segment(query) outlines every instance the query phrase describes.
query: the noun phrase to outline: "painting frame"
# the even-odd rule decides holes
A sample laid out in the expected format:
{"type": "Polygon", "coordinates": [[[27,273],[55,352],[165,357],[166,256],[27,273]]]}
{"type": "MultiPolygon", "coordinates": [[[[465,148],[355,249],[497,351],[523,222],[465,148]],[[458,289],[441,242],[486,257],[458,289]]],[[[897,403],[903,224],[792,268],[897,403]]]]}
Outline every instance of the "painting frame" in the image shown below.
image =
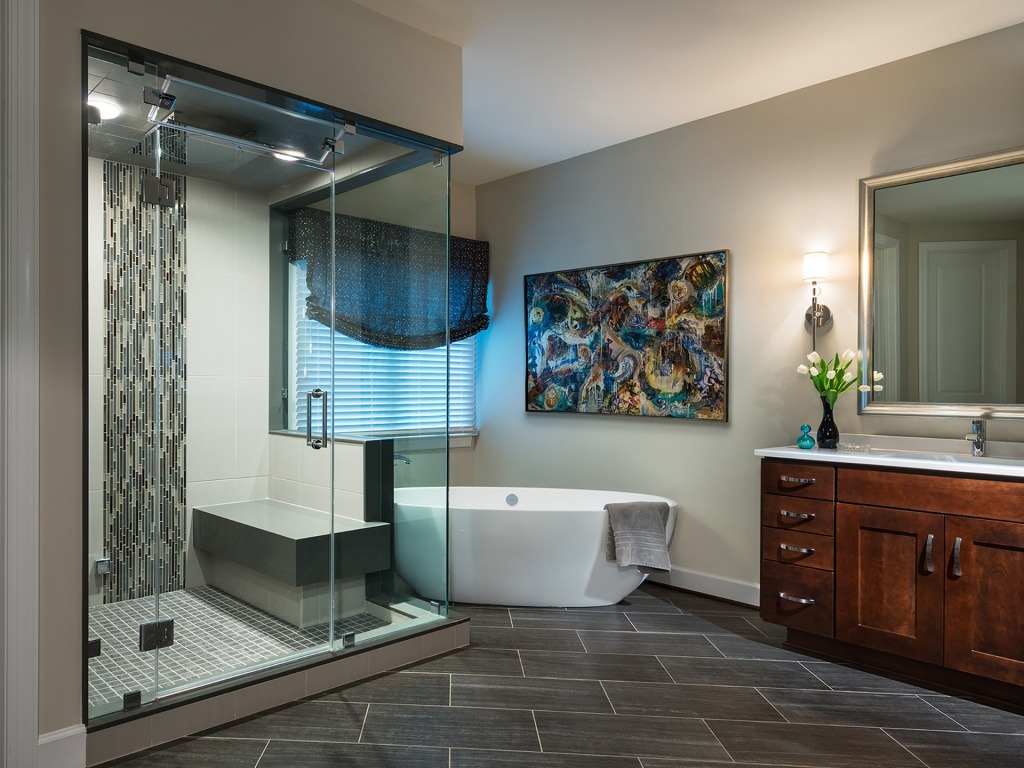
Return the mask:
{"type": "Polygon", "coordinates": [[[725,248],[690,254],[523,275],[526,366],[525,411],[532,413],[579,413],[667,418],[728,423],[728,293],[730,252],[725,248]]]}

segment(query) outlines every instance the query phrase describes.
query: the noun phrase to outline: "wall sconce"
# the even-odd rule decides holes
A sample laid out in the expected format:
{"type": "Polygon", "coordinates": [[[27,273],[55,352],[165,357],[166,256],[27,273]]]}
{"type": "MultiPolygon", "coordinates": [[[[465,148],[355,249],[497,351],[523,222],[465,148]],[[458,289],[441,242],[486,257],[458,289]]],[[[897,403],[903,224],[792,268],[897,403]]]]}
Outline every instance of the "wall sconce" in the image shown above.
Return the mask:
{"type": "Polygon", "coordinates": [[[812,351],[815,351],[817,329],[827,327],[832,321],[832,312],[826,305],[819,303],[820,288],[818,284],[827,281],[827,274],[828,254],[824,252],[813,252],[804,254],[803,269],[803,281],[812,283],[812,304],[805,314],[805,320],[810,327],[812,338],[812,351]]]}

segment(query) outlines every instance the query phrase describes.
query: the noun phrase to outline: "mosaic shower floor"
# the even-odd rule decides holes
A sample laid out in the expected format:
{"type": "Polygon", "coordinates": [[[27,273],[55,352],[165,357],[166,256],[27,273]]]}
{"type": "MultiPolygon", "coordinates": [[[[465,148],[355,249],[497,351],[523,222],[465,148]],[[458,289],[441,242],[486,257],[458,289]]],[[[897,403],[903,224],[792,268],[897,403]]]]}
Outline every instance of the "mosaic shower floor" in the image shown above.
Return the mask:
{"type": "MultiPolygon", "coordinates": [[[[211,587],[201,587],[162,594],[160,598],[161,618],[174,618],[174,645],[159,651],[159,675],[161,690],[221,675],[293,654],[327,642],[327,624],[300,629],[211,587]]],[[[90,708],[119,709],[124,694],[132,691],[153,689],[155,651],[139,652],[139,623],[153,620],[155,597],[149,597],[90,607],[89,623],[90,637],[101,639],[102,654],[89,660],[88,697],[90,708]]],[[[335,635],[354,631],[359,633],[387,626],[386,622],[366,612],[335,621],[335,635]]]]}

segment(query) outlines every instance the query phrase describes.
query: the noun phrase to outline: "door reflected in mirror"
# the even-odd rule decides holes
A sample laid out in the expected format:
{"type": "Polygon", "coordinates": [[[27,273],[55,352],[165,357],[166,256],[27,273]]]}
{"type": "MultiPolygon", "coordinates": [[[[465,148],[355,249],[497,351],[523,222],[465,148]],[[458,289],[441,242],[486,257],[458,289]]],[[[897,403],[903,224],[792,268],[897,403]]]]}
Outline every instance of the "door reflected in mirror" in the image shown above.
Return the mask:
{"type": "Polygon", "coordinates": [[[1024,250],[1024,150],[1013,151],[865,179],[861,183],[861,348],[865,356],[865,383],[872,370],[885,372],[885,389],[861,395],[860,411],[917,414],[966,413],[1024,417],[1024,302],[1024,270],[1016,262],[1024,250]]]}

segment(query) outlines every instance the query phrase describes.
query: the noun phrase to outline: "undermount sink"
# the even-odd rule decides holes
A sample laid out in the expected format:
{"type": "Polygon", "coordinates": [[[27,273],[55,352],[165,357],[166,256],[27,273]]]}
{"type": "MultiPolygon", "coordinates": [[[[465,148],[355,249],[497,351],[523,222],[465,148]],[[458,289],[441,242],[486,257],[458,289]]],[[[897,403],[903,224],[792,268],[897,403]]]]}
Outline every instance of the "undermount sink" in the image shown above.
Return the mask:
{"type": "Polygon", "coordinates": [[[864,455],[876,457],[885,457],[911,460],[972,464],[992,464],[1010,466],[1024,466],[1024,458],[1013,458],[989,455],[981,456],[974,456],[970,454],[928,452],[921,451],[876,449],[872,448],[864,455]]]}

